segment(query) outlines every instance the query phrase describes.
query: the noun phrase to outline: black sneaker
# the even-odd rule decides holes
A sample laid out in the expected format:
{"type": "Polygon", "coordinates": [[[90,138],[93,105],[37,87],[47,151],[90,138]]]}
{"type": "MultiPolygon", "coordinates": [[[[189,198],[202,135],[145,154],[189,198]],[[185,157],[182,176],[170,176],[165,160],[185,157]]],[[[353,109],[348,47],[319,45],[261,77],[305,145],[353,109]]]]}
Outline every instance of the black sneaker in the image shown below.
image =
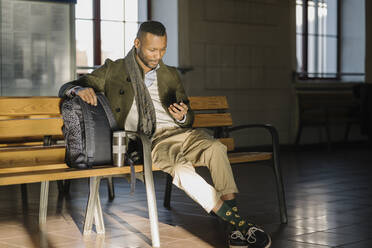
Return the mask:
{"type": "Polygon", "coordinates": [[[230,232],[229,241],[229,247],[232,248],[248,248],[248,243],[245,236],[239,231],[237,230],[230,232]]]}
{"type": "Polygon", "coordinates": [[[245,236],[249,248],[269,248],[271,245],[271,240],[270,236],[266,233],[260,228],[256,226],[254,226],[249,228],[245,236]]]}

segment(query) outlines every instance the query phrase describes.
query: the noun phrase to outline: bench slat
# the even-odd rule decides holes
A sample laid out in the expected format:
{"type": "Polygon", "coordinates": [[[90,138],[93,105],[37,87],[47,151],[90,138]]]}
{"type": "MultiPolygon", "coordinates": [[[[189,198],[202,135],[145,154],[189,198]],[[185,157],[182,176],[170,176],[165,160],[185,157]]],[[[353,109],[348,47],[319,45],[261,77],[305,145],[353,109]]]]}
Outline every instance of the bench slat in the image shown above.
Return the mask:
{"type": "Polygon", "coordinates": [[[259,161],[270,160],[272,157],[272,153],[262,152],[239,152],[235,153],[228,153],[229,160],[231,164],[241,163],[259,161]]]}
{"type": "MultiPolygon", "coordinates": [[[[0,149],[4,148],[13,147],[32,146],[38,146],[36,145],[42,146],[43,144],[43,142],[41,141],[27,142],[21,141],[18,143],[7,143],[1,144],[0,142],[0,149]]],[[[10,140],[13,141],[13,140],[14,139],[10,140]]],[[[41,140],[41,137],[40,138],[41,140]]]]}
{"type": "Polygon", "coordinates": [[[228,109],[228,105],[226,96],[195,96],[193,97],[189,97],[190,103],[191,108],[194,110],[223,110],[228,109]]]}
{"type": "Polygon", "coordinates": [[[58,169],[65,169],[69,168],[65,163],[51,164],[47,163],[43,164],[30,163],[28,164],[20,164],[17,166],[9,165],[5,166],[1,166],[0,175],[0,177],[4,174],[21,173],[26,172],[55,170],[58,169]]]}
{"type": "Polygon", "coordinates": [[[234,140],[233,138],[220,138],[219,141],[224,144],[227,148],[227,151],[233,151],[235,149],[234,140]]]}
{"type": "Polygon", "coordinates": [[[53,115],[31,115],[13,116],[0,116],[0,120],[11,120],[28,119],[43,119],[56,118],[60,118],[63,116],[60,114],[57,114],[53,115]]]}
{"type": "Polygon", "coordinates": [[[1,167],[0,173],[7,173],[6,171],[2,171],[4,167],[10,167],[8,166],[14,167],[18,165],[25,165],[23,164],[34,166],[38,164],[55,163],[63,163],[65,156],[65,146],[53,147],[49,147],[35,146],[37,147],[13,148],[0,148],[0,169],[1,167]]]}
{"type": "MultiPolygon", "coordinates": [[[[0,175],[0,186],[5,185],[10,185],[19,184],[40,182],[45,181],[50,181],[70,179],[84,178],[98,176],[105,176],[119,174],[126,174],[130,173],[130,167],[128,166],[121,167],[105,166],[100,166],[94,169],[78,170],[73,168],[57,169],[49,170],[45,171],[36,171],[19,173],[9,173],[0,175]]],[[[136,165],[135,168],[136,172],[141,172],[143,169],[142,165],[136,165]]],[[[153,166],[153,171],[160,170],[153,166]]],[[[58,165],[49,165],[54,166],[58,167],[58,165]]],[[[61,166],[65,165],[66,164],[61,164],[61,166]]]]}
{"type": "Polygon", "coordinates": [[[28,137],[48,135],[62,135],[62,130],[63,120],[60,118],[52,118],[48,119],[32,119],[10,120],[0,120],[0,139],[12,138],[23,137],[28,137]]]}
{"type": "Polygon", "coordinates": [[[40,115],[58,115],[60,112],[59,106],[62,98],[54,97],[0,97],[0,116],[17,116],[40,115]]]}
{"type": "Polygon", "coordinates": [[[217,114],[195,114],[195,117],[193,125],[194,128],[207,127],[217,127],[232,126],[232,121],[231,114],[229,113],[219,113],[217,114]]]}

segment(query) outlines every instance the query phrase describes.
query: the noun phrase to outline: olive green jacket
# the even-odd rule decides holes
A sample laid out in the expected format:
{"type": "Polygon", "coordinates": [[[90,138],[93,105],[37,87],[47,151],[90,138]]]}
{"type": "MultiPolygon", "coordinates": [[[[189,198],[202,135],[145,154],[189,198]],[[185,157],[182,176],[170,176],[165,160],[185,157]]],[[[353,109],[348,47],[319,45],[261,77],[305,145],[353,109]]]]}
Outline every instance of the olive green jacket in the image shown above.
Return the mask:
{"type": "MultiPolygon", "coordinates": [[[[76,86],[87,87],[91,87],[97,92],[103,92],[109,101],[113,113],[120,129],[124,129],[126,119],[134,101],[134,91],[132,83],[126,68],[124,59],[119,59],[114,61],[107,59],[103,65],[89,74],[87,74],[74,81],[64,84],[59,91],[59,96],[62,97],[66,96],[66,92],[76,86]]],[[[188,99],[181,82],[177,70],[173,67],[167,66],[161,60],[159,69],[157,71],[157,76],[159,95],[163,107],[170,116],[175,120],[170,114],[168,110],[169,98],[170,92],[175,92],[175,97],[178,102],[182,101],[187,103],[189,110],[187,114],[185,123],[174,122],[183,127],[191,127],[194,119],[194,114],[190,107],[188,99]]]]}

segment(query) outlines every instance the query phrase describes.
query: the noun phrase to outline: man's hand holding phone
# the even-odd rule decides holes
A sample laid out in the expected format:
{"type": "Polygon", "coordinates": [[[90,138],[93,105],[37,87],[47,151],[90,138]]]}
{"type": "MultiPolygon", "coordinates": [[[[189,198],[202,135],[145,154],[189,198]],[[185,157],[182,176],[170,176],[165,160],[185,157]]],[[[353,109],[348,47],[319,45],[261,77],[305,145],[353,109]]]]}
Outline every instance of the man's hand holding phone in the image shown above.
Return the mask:
{"type": "Polygon", "coordinates": [[[179,103],[174,103],[168,107],[168,110],[173,117],[177,120],[179,121],[183,120],[184,116],[186,115],[188,111],[188,107],[185,103],[181,102],[179,103]]]}

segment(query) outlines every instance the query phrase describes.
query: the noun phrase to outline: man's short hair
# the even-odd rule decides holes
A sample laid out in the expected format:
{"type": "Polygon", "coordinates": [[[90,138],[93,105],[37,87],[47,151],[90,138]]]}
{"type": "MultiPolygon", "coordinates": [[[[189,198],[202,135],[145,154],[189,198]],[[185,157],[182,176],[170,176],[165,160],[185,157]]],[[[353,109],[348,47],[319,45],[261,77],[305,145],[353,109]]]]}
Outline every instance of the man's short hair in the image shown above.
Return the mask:
{"type": "Polygon", "coordinates": [[[158,36],[162,36],[166,35],[166,30],[165,26],[161,23],[157,21],[146,21],[141,24],[139,29],[137,33],[137,38],[139,38],[145,33],[150,33],[158,36]]]}

